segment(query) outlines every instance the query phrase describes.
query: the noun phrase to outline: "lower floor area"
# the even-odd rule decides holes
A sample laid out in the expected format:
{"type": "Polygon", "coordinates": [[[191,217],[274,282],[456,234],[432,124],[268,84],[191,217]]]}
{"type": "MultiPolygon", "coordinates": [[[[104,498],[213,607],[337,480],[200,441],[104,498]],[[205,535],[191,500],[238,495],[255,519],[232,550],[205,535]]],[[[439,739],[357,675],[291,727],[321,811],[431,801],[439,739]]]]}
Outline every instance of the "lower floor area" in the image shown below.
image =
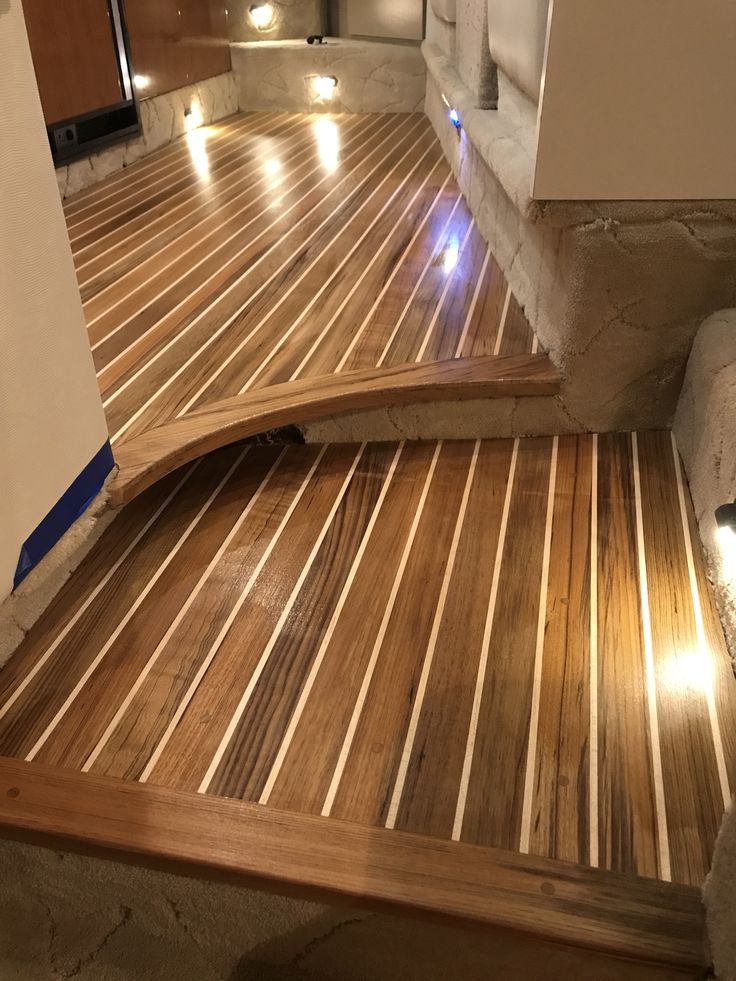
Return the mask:
{"type": "Polygon", "coordinates": [[[124,509],[0,673],[0,756],[62,773],[84,797],[85,779],[102,778],[190,795],[202,795],[214,808],[240,800],[283,812],[432,838],[454,846],[470,845],[698,887],[707,872],[719,823],[736,779],[736,685],[711,597],[678,453],[669,432],[646,432],[505,440],[346,445],[236,445],[217,452],[165,478],[124,509]]]}

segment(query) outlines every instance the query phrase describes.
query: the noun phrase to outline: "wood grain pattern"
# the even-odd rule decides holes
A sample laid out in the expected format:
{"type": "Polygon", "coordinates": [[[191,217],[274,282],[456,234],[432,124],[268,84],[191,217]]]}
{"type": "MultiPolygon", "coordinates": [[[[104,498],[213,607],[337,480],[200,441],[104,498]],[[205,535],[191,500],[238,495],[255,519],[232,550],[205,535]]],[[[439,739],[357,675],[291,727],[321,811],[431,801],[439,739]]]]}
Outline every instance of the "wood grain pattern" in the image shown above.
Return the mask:
{"type": "Polygon", "coordinates": [[[644,544],[647,562],[654,656],[657,679],[659,729],[661,738],[664,790],[666,800],[669,848],[674,877],[679,881],[703,879],[709,870],[713,844],[722,818],[723,800],[720,787],[704,776],[718,768],[706,697],[706,689],[711,683],[710,657],[699,649],[681,525],[668,517],[678,512],[677,481],[669,436],[665,433],[645,433],[638,436],[644,522],[644,544]]]}
{"type": "Polygon", "coordinates": [[[124,98],[121,88],[111,21],[106,0],[77,0],[72,4],[59,4],[49,0],[23,0],[23,9],[40,97],[47,125],[117,104],[124,98]]]}
{"type": "Polygon", "coordinates": [[[66,203],[65,209],[108,426],[116,451],[148,431],[224,399],[346,372],[394,368],[417,361],[429,366],[456,358],[531,354],[535,338],[473,222],[425,116],[402,116],[399,128],[391,115],[250,113],[207,127],[66,203]]]}
{"type": "Polygon", "coordinates": [[[530,851],[563,860],[590,862],[589,835],[589,738],[590,710],[589,676],[590,598],[590,510],[592,449],[590,440],[580,440],[575,437],[559,437],[555,505],[552,535],[543,656],[542,690],[544,695],[540,708],[530,851]]]}
{"type": "Polygon", "coordinates": [[[703,919],[698,890],[692,888],[616,875],[569,864],[321,818],[88,775],[81,778],[64,770],[0,759],[0,825],[3,835],[115,857],[168,869],[333,902],[354,901],[363,907],[395,910],[489,928],[509,930],[578,948],[604,951],[623,958],[696,970],[703,965],[703,919]]]}
{"type": "Polygon", "coordinates": [[[727,785],[734,767],[733,720],[736,684],[710,608],[700,551],[692,550],[693,575],[704,602],[705,644],[692,662],[694,611],[675,460],[668,434],[638,435],[636,483],[630,434],[446,443],[224,448],[154,485],[123,511],[0,674],[0,753],[77,773],[201,793],[217,801],[233,795],[272,808],[468,844],[591,865],[628,876],[665,877],[650,740],[659,740],[670,872],[680,884],[701,885],[725,798],[717,753],[723,754],[727,785]],[[654,676],[646,674],[640,568],[644,554],[654,676]],[[597,606],[597,673],[590,668],[591,610],[597,606]],[[658,713],[650,716],[650,682],[658,713]],[[698,665],[697,683],[686,669],[698,665]]]}
{"type": "Polygon", "coordinates": [[[289,423],[303,423],[326,415],[375,407],[448,399],[554,394],[559,390],[559,375],[545,355],[523,355],[514,357],[460,359],[428,364],[409,364],[384,369],[360,370],[277,385],[222,401],[190,413],[167,425],[156,428],[122,445],[115,455],[119,471],[110,487],[111,501],[115,507],[127,503],[158,479],[189,461],[222,446],[289,423]]]}
{"type": "Polygon", "coordinates": [[[142,94],[147,98],[231,70],[227,29],[227,20],[224,0],[158,0],[155,4],[143,0],[127,0],[126,9],[133,64],[136,72],[148,76],[151,81],[142,94]]]}
{"type": "Polygon", "coordinates": [[[627,434],[604,434],[599,437],[598,559],[599,719],[599,852],[601,867],[621,869],[642,875],[657,876],[659,871],[655,793],[646,692],[634,509],[634,491],[630,440],[627,434]]]}

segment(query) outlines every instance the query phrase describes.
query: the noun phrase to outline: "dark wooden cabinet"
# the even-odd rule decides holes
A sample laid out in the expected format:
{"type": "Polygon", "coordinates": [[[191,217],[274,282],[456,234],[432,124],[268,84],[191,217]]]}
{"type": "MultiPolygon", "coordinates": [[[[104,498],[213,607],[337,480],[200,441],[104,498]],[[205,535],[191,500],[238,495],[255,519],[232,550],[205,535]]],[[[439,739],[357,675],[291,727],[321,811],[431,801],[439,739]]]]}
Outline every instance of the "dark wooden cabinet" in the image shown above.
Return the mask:
{"type": "Polygon", "coordinates": [[[231,70],[225,0],[23,0],[27,29],[52,152],[57,162],[88,154],[109,142],[127,138],[140,130],[136,99],[140,101],[231,70]]]}
{"type": "Polygon", "coordinates": [[[126,98],[121,84],[115,35],[107,0],[24,0],[23,6],[38,86],[46,122],[50,124],[80,116],[120,103],[126,98]]]}
{"type": "Polygon", "coordinates": [[[225,0],[126,0],[127,21],[135,73],[143,81],[137,92],[141,99],[175,89],[230,70],[230,58],[225,0]]]}

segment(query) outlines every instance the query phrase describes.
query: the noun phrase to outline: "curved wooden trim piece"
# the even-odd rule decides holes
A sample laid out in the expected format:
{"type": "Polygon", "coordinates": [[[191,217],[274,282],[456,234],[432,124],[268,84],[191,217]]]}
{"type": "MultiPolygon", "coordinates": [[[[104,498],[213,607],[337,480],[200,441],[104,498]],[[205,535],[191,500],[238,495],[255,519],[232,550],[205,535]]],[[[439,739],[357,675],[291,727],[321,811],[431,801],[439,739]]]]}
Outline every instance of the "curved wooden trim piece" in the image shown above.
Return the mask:
{"type": "Polygon", "coordinates": [[[433,401],[512,396],[553,395],[559,391],[560,376],[546,355],[490,356],[375,368],[301,379],[260,389],[214,403],[131,439],[116,449],[115,456],[119,471],[110,485],[110,503],[116,508],[128,503],[149,486],[169,473],[199,456],[258,433],[281,426],[312,421],[329,415],[380,407],[433,401]]]}
{"type": "Polygon", "coordinates": [[[110,858],[212,880],[218,880],[331,903],[353,902],[362,908],[390,910],[465,925],[510,931],[535,939],[648,964],[695,971],[704,965],[702,905],[698,888],[613,873],[554,860],[306,814],[293,813],[249,803],[121,780],[5,758],[0,760],[0,836],[110,858]]]}

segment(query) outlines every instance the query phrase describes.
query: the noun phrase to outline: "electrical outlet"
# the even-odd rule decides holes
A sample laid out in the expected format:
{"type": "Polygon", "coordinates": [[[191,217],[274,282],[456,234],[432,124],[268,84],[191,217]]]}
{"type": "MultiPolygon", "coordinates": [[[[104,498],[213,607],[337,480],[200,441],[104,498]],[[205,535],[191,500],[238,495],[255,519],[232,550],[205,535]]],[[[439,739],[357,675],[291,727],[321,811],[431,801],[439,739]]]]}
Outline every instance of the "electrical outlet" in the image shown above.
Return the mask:
{"type": "Polygon", "coordinates": [[[77,145],[77,130],[75,124],[70,124],[58,128],[53,131],[54,144],[57,152],[63,151],[77,145]]]}

